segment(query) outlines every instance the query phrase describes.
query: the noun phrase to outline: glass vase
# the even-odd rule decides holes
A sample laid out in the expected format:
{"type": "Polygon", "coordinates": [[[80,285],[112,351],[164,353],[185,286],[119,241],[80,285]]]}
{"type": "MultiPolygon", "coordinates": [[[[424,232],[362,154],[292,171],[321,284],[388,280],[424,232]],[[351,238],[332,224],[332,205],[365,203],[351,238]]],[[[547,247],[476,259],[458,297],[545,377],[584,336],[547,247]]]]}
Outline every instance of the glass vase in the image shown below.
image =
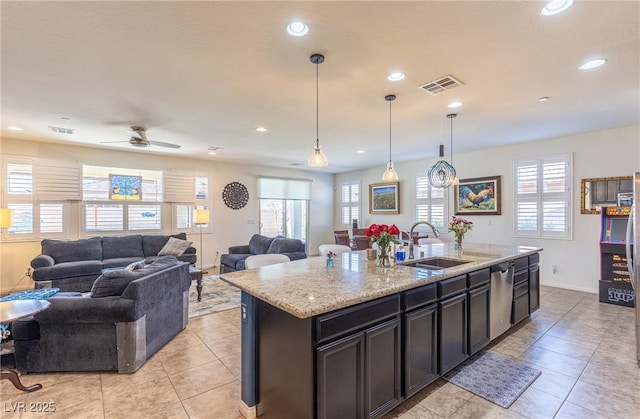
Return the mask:
{"type": "Polygon", "coordinates": [[[454,245],[454,249],[458,250],[462,250],[462,236],[458,236],[455,238],[454,245]]]}
{"type": "Polygon", "coordinates": [[[329,268],[334,268],[334,258],[327,258],[326,261],[326,267],[329,268]]]}
{"type": "Polygon", "coordinates": [[[378,252],[376,260],[376,266],[385,267],[390,267],[390,247],[382,248],[381,246],[378,250],[378,252]]]}

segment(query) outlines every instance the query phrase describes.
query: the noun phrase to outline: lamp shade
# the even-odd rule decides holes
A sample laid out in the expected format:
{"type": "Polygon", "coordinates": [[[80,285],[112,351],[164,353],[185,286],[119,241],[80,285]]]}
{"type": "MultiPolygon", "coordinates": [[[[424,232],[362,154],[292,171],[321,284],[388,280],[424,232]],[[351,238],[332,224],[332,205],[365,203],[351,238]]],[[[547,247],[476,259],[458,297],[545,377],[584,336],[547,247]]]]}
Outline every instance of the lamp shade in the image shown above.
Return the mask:
{"type": "Polygon", "coordinates": [[[210,211],[207,209],[196,209],[195,212],[195,223],[198,224],[204,224],[209,223],[210,219],[210,211]]]}
{"type": "Polygon", "coordinates": [[[11,211],[10,209],[0,208],[0,228],[6,228],[11,227],[11,211]]]}

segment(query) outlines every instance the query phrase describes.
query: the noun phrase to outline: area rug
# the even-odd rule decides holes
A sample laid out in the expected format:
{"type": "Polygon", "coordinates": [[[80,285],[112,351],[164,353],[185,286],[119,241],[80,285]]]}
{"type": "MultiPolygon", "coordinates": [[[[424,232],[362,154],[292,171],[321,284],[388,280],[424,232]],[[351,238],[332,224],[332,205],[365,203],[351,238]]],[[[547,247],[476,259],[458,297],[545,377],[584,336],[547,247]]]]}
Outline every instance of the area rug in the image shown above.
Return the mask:
{"type": "Polygon", "coordinates": [[[197,297],[196,282],[192,281],[192,285],[190,289],[189,314],[190,318],[239,307],[241,294],[239,289],[230,285],[219,278],[219,275],[213,275],[203,278],[202,301],[198,302],[197,297]]]}
{"type": "Polygon", "coordinates": [[[496,354],[484,351],[480,351],[466,361],[444,375],[442,378],[456,385],[504,408],[510,407],[517,399],[537,378],[542,372],[522,363],[496,354]]]}

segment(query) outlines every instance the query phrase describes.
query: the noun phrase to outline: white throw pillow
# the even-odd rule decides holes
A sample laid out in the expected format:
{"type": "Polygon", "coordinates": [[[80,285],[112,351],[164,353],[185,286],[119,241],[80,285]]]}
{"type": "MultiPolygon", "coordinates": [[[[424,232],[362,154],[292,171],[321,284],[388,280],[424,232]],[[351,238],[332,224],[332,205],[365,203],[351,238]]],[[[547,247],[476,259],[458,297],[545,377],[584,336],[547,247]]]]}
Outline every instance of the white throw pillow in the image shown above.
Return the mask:
{"type": "Polygon", "coordinates": [[[190,247],[192,243],[191,241],[183,240],[172,237],[171,236],[162,249],[158,252],[158,256],[163,256],[167,255],[174,256],[180,256],[190,247]]]}
{"type": "Polygon", "coordinates": [[[137,261],[130,264],[125,268],[127,271],[132,272],[135,270],[136,270],[145,266],[145,260],[139,260],[141,261],[137,261]]]}

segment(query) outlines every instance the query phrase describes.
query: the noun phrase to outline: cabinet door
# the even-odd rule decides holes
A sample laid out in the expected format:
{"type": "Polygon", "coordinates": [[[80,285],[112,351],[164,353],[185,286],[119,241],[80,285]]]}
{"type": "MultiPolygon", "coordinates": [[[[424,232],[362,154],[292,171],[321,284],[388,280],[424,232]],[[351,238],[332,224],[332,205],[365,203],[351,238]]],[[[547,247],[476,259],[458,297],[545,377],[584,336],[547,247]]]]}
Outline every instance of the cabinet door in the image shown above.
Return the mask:
{"type": "Polygon", "coordinates": [[[490,320],[489,316],[490,308],[490,287],[487,283],[487,285],[468,291],[469,317],[469,355],[472,355],[482,348],[490,342],[490,320]]]}
{"type": "Polygon", "coordinates": [[[439,330],[440,334],[439,349],[439,370],[440,374],[444,374],[467,358],[468,358],[467,335],[467,292],[461,294],[439,302],[439,330]]]}
{"type": "MultiPolygon", "coordinates": [[[[376,418],[389,411],[401,402],[400,367],[400,320],[397,318],[390,321],[366,330],[365,335],[365,351],[366,355],[365,374],[365,398],[367,417],[376,418]]],[[[333,417],[352,417],[343,412],[340,416],[333,417]]]]}
{"type": "Polygon", "coordinates": [[[540,276],[539,265],[529,267],[529,295],[530,313],[532,313],[540,307],[540,276]]]}
{"type": "Polygon", "coordinates": [[[404,315],[403,335],[404,343],[404,395],[406,399],[438,378],[437,361],[437,303],[425,308],[413,311],[404,315]]]}
{"type": "Polygon", "coordinates": [[[317,402],[318,418],[329,419],[342,417],[349,418],[364,418],[364,348],[365,338],[364,333],[359,333],[317,348],[317,402]]]}

